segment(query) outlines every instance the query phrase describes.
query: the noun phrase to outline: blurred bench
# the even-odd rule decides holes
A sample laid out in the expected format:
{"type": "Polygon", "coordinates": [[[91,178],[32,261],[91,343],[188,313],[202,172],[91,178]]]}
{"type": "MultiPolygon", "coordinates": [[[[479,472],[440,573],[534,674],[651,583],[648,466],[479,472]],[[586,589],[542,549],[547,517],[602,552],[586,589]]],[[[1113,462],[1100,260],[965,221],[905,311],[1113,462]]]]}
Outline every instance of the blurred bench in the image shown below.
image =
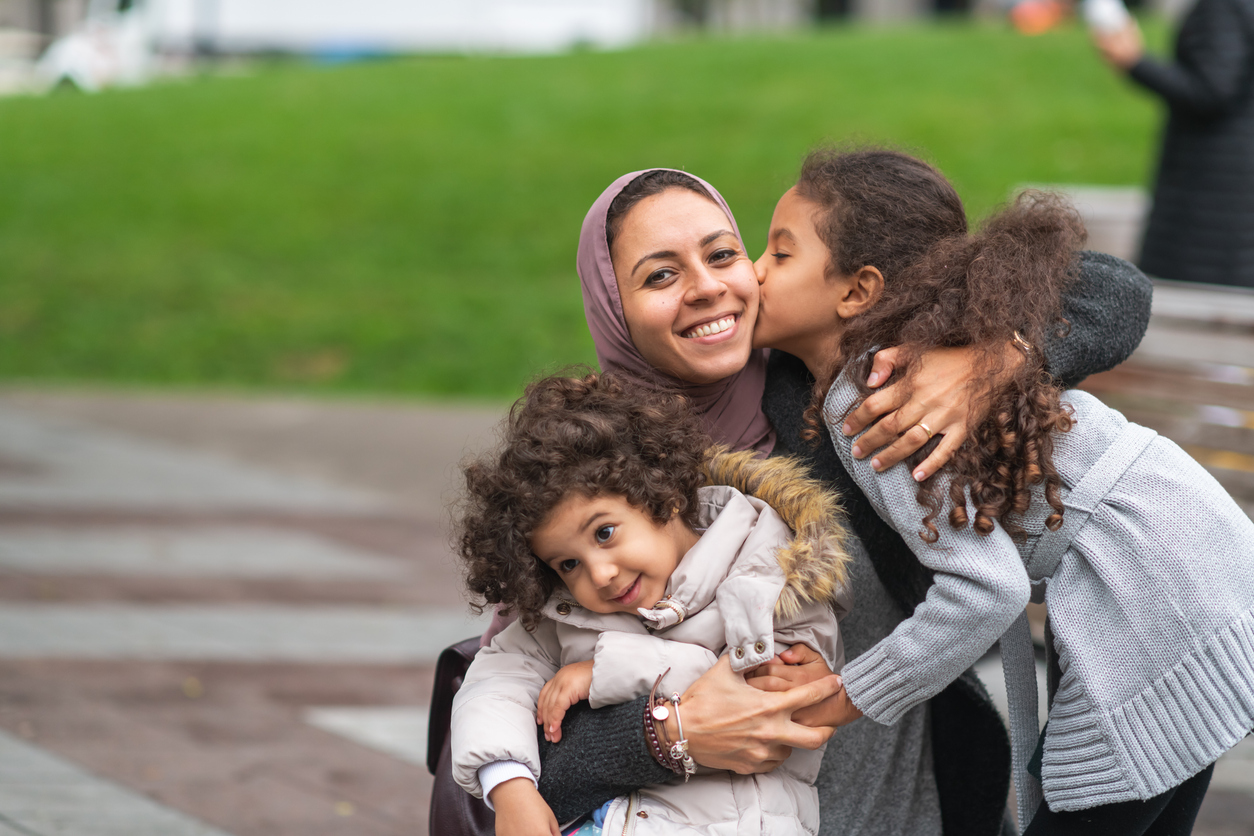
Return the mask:
{"type": "Polygon", "coordinates": [[[1213,474],[1245,510],[1254,518],[1254,291],[1156,280],[1152,320],[1143,343],[1128,361],[1112,371],[1089,378],[1083,387],[1134,421],[1150,427],[1179,444],[1213,474]]]}

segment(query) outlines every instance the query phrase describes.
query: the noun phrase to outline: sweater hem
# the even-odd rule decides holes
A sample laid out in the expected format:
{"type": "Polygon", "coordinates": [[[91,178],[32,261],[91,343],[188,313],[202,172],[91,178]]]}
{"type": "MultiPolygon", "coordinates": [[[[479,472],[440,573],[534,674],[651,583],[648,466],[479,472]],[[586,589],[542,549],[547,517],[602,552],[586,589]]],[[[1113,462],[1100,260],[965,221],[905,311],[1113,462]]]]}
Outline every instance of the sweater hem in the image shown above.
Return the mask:
{"type": "Polygon", "coordinates": [[[892,725],[917,704],[926,698],[917,685],[904,675],[897,664],[890,660],[883,647],[874,647],[847,665],[841,673],[846,691],[853,704],[869,718],[884,725],[892,725]]]}
{"type": "Polygon", "coordinates": [[[1047,734],[1042,774],[1046,800],[1052,810],[1075,810],[1129,800],[1146,800],[1179,785],[1219,758],[1254,728],[1254,610],[1250,610],[1213,636],[1147,688],[1123,704],[1103,713],[1093,708],[1083,694],[1063,705],[1056,701],[1047,734]]]}

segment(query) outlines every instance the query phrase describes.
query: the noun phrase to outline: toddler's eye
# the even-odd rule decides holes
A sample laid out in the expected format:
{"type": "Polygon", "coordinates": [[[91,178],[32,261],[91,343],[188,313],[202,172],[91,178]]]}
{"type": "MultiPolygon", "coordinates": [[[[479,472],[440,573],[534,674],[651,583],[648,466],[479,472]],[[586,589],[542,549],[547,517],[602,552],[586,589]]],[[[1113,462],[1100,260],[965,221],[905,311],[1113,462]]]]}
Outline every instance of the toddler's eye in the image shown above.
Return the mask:
{"type": "Polygon", "coordinates": [[[558,571],[563,574],[568,574],[576,569],[578,565],[578,560],[574,559],[568,559],[561,561],[558,565],[558,571]]]}
{"type": "Polygon", "coordinates": [[[600,544],[607,542],[612,536],[615,529],[615,525],[603,525],[596,530],[595,535],[596,541],[600,544]]]}

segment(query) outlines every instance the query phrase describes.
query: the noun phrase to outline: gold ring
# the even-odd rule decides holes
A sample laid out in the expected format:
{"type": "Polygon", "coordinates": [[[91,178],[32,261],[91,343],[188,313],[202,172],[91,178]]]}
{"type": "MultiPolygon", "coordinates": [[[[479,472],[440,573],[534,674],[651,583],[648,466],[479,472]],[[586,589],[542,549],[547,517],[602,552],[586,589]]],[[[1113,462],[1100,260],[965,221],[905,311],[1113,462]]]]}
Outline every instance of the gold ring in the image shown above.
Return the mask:
{"type": "Polygon", "coordinates": [[[930,441],[934,434],[934,433],[924,422],[920,421],[916,424],[926,431],[928,440],[930,441]]]}

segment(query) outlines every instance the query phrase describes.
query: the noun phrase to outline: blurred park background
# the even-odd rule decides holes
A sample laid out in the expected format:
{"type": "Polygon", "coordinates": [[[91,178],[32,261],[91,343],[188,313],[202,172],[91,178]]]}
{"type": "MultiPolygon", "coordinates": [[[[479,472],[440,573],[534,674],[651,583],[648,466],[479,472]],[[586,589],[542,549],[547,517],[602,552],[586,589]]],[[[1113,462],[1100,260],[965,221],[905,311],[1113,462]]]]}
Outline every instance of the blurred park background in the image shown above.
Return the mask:
{"type": "MultiPolygon", "coordinates": [[[[1071,8],[1058,0],[819,0],[505,0],[326,3],[313,0],[0,0],[0,832],[40,836],[411,834],[427,832],[426,709],[436,653],[483,626],[467,613],[447,544],[446,510],[464,452],[483,447],[506,406],[536,374],[594,360],[573,269],[579,225],[590,202],[620,173],[653,165],[686,169],[718,185],[734,210],[751,253],[762,251],[769,214],[808,150],[825,143],[886,142],[932,159],[955,181],[973,216],[984,215],[1024,183],[1063,185],[1084,196],[1096,246],[1133,258],[1164,111],[1102,64],[1071,8]],[[362,7],[395,12],[363,23],[362,7]]],[[[1158,283],[1151,333],[1129,364],[1087,383],[1101,397],[1181,443],[1254,510],[1254,296],[1158,283]]],[[[1254,748],[1244,744],[1220,763],[1197,833],[1254,835],[1254,748]]],[[[1138,10],[1152,52],[1165,54],[1177,3],[1138,10]]],[[[994,657],[981,668],[994,691],[1000,678],[994,657]]]]}
{"type": "Polygon", "coordinates": [[[342,63],[257,59],[201,68],[136,89],[0,98],[0,375],[5,379],[508,398],[541,369],[593,359],[572,268],[579,225],[590,201],[619,173],[648,166],[682,167],[715,183],[729,199],[752,253],[760,253],[770,212],[809,149],[829,141],[887,142],[920,152],[953,177],[974,216],[983,214],[1023,182],[1143,185],[1151,171],[1159,114],[1156,105],[1101,65],[1079,24],[1027,38],[1001,22],[948,18],[887,27],[841,23],[780,33],[708,34],[683,29],[667,38],[612,52],[583,50],[544,56],[434,56],[342,63]]]}

